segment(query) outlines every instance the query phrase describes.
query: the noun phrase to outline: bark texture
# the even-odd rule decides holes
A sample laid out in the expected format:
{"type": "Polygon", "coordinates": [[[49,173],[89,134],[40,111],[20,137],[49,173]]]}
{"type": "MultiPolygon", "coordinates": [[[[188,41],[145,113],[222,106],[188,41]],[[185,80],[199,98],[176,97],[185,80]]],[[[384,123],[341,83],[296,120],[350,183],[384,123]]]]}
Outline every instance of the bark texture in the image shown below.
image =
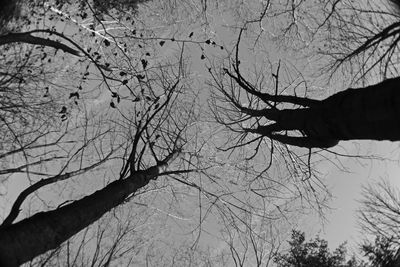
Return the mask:
{"type": "Polygon", "coordinates": [[[12,225],[0,228],[0,266],[18,266],[49,250],[54,249],[69,238],[94,222],[111,209],[123,203],[128,196],[148,184],[151,179],[155,179],[159,174],[159,170],[164,166],[154,166],[146,170],[136,172],[126,179],[114,181],[102,189],[92,194],[65,206],[52,211],[42,212],[36,214],[12,225]]]}

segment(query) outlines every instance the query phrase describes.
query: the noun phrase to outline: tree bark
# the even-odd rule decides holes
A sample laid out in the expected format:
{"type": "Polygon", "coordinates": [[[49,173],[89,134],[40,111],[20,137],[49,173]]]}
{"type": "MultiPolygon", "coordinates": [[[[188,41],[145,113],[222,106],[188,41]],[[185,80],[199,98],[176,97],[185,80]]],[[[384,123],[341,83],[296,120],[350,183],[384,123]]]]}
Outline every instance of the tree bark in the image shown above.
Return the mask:
{"type": "Polygon", "coordinates": [[[57,248],[62,243],[97,220],[104,214],[112,209],[123,203],[128,196],[148,184],[151,179],[155,179],[160,173],[161,169],[164,165],[154,166],[146,170],[140,171],[130,175],[127,179],[118,180],[111,183],[104,188],[88,196],[55,210],[38,213],[28,218],[14,224],[0,228],[0,266],[18,266],[49,250],[57,248]]]}
{"type": "MultiPolygon", "coordinates": [[[[251,129],[244,129],[247,131],[265,136],[287,144],[310,148],[317,147],[332,147],[342,140],[381,140],[400,141],[400,77],[396,77],[368,87],[355,89],[351,88],[335,94],[323,100],[313,100],[312,105],[307,107],[292,109],[275,110],[271,109],[257,110],[244,112],[252,116],[262,116],[271,121],[275,121],[275,123],[264,125],[251,129]],[[300,131],[304,136],[291,136],[281,133],[284,131],[300,131]]],[[[287,103],[298,104],[296,97],[291,97],[283,100],[287,103]]],[[[299,99],[304,102],[304,98],[299,99]]]]}
{"type": "Polygon", "coordinates": [[[322,101],[323,108],[322,112],[327,111],[325,115],[321,114],[327,124],[330,125],[331,135],[340,140],[369,139],[370,140],[385,140],[396,141],[400,140],[400,77],[389,79],[377,84],[363,88],[353,89],[348,89],[333,95],[322,101]]]}

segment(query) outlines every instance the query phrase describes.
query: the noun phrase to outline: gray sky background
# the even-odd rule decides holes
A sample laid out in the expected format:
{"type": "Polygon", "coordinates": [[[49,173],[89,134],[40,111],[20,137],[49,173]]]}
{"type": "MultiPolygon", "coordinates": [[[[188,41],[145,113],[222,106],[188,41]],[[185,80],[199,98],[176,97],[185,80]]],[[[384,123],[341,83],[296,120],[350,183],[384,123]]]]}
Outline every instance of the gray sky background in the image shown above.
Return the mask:
{"type": "MultiPolygon", "coordinates": [[[[331,203],[332,211],[327,213],[327,224],[322,228],[318,217],[304,219],[298,226],[299,230],[306,231],[308,238],[314,237],[315,233],[327,239],[331,248],[337,247],[341,243],[347,240],[350,246],[354,246],[361,240],[357,227],[355,210],[357,209],[362,185],[384,178],[389,180],[394,185],[400,187],[400,168],[399,164],[400,156],[399,143],[363,141],[364,142],[341,142],[340,147],[333,150],[342,152],[345,150],[350,154],[372,155],[390,159],[385,161],[371,160],[359,160],[351,158],[341,157],[340,160],[350,172],[344,172],[331,165],[326,165],[318,170],[325,174],[325,181],[332,192],[334,199],[331,203]]],[[[205,34],[215,38],[216,43],[232,48],[232,42],[237,36],[226,26],[232,24],[232,18],[227,14],[214,14],[210,11],[210,24],[205,34]]],[[[22,176],[11,178],[9,183],[0,184],[0,193],[7,192],[7,196],[0,201],[0,208],[2,215],[6,214],[5,208],[10,206],[13,200],[28,184],[22,176]]],[[[197,78],[196,84],[200,87],[207,75],[207,70],[205,66],[209,62],[200,60],[201,53],[197,46],[188,47],[188,52],[193,57],[191,61],[193,73],[197,78]]],[[[280,59],[289,61],[293,55],[289,55],[277,51],[271,43],[268,50],[263,55],[269,55],[272,62],[276,62],[280,59]]],[[[239,56],[248,64],[252,63],[252,59],[258,56],[249,50],[239,56]]],[[[175,44],[168,41],[161,51],[167,56],[175,51],[175,44]]],[[[191,31],[195,31],[194,40],[204,33],[198,31],[198,25],[188,29],[182,36],[187,36],[191,31]]],[[[222,53],[217,49],[204,47],[206,56],[212,58],[213,53],[222,53]]],[[[166,27],[161,37],[173,37],[174,30],[166,27]]],[[[337,88],[324,88],[326,94],[334,92],[337,88]]],[[[109,96],[104,94],[103,99],[98,99],[99,103],[109,96]]],[[[297,62],[301,67],[306,62],[297,62]]],[[[158,31],[163,32],[163,28],[158,31]]]]}
{"type": "MultiPolygon", "coordinates": [[[[360,194],[362,186],[384,179],[388,180],[396,188],[400,188],[400,168],[399,164],[400,156],[400,150],[398,142],[394,142],[384,141],[380,142],[374,141],[361,141],[356,143],[360,145],[360,150],[357,154],[380,156],[387,159],[383,161],[377,160],[361,160],[359,163],[352,159],[347,159],[343,158],[342,161],[349,171],[348,173],[343,172],[333,168],[328,170],[329,174],[326,180],[328,184],[332,189],[332,192],[335,198],[332,203],[332,210],[331,214],[327,216],[328,222],[321,233],[325,236],[329,242],[331,247],[336,247],[346,239],[350,245],[356,245],[360,240],[360,232],[357,226],[356,211],[359,206],[358,202],[361,198],[360,194]]],[[[357,153],[357,149],[349,142],[343,142],[339,144],[350,148],[349,153],[357,153]]],[[[314,230],[315,233],[320,230],[314,230]]]]}
{"type": "MultiPolygon", "coordinates": [[[[321,220],[316,216],[313,218],[306,218],[296,227],[306,232],[308,238],[312,238],[317,234],[329,241],[329,245],[332,249],[337,247],[346,240],[350,251],[357,252],[358,245],[361,241],[362,236],[357,225],[356,211],[359,207],[359,201],[361,197],[362,186],[384,179],[388,180],[395,187],[400,187],[400,144],[397,142],[381,141],[350,141],[346,142],[340,142],[339,146],[332,150],[344,154],[381,157],[384,160],[372,159],[363,159],[347,157],[339,157],[339,160],[347,170],[347,172],[342,171],[332,165],[322,166],[317,170],[326,175],[324,181],[331,190],[333,198],[330,204],[331,210],[326,211],[326,219],[325,224],[321,225],[321,220]]],[[[213,16],[211,31],[215,33],[215,36],[220,43],[230,44],[234,41],[237,35],[233,35],[229,28],[223,25],[228,25],[232,22],[228,13],[221,16],[213,16]]],[[[310,66],[316,62],[312,62],[307,63],[305,59],[300,60],[295,58],[291,55],[276,49],[275,44],[270,43],[267,50],[264,55],[268,55],[270,60],[275,63],[280,59],[284,61],[287,60],[297,65],[300,70],[305,65],[310,66]]],[[[322,86],[316,93],[315,97],[320,98],[347,88],[341,84],[333,82],[329,85],[322,86]]],[[[247,62],[251,66],[251,62],[255,55],[249,50],[242,49],[240,57],[242,61],[247,62]]],[[[199,76],[207,75],[203,72],[207,69],[201,67],[203,62],[194,60],[193,69],[199,72],[199,76]]],[[[314,84],[318,85],[320,82],[317,77],[314,84]]],[[[249,41],[244,40],[242,43],[249,45],[249,41]]],[[[351,81],[340,80],[345,84],[351,81]]],[[[317,64],[316,65],[323,66],[323,64],[317,64]]],[[[307,71],[313,71],[308,68],[307,71]]]]}

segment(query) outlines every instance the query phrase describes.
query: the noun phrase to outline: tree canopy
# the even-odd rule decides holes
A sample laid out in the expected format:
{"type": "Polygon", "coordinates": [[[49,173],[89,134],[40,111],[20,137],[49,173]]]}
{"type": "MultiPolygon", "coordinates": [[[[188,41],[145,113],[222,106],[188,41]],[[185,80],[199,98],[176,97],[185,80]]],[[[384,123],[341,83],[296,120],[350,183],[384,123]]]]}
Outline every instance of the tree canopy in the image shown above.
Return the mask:
{"type": "MultiPolygon", "coordinates": [[[[328,164],[344,170],[341,160],[346,157],[360,159],[373,157],[348,154],[343,141],[372,140],[400,141],[398,77],[399,1],[302,0],[262,1],[141,1],[4,1],[0,13],[0,184],[5,191],[2,223],[0,227],[0,263],[6,267],[22,264],[76,266],[141,265],[160,266],[164,261],[168,265],[197,266],[202,265],[271,266],[274,261],[282,266],[357,266],[354,260],[346,261],[344,244],[331,253],[325,240],[318,238],[306,243],[304,233],[293,231],[289,254],[281,254],[284,236],[304,215],[324,213],[331,196],[319,166],[328,164]]],[[[371,261],[382,262],[396,251],[388,235],[365,249],[371,252],[371,261]]],[[[372,221],[373,210],[368,206],[362,215],[372,221]]],[[[383,218],[379,231],[390,232],[384,224],[393,218],[383,218]]]]}
{"type": "Polygon", "coordinates": [[[327,241],[318,237],[307,242],[306,242],[304,233],[293,229],[289,246],[289,251],[286,253],[278,253],[274,260],[279,267],[300,267],[304,266],[317,267],[358,267],[365,266],[355,260],[354,256],[350,259],[346,259],[347,254],[345,242],[342,244],[332,252],[329,250],[327,241]]]}

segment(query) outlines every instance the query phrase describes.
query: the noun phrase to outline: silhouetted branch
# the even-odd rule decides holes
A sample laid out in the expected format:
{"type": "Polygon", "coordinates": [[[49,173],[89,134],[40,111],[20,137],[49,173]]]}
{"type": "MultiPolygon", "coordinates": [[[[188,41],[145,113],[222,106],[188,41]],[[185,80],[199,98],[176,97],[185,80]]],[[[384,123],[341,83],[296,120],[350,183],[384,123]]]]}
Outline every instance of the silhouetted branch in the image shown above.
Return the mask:
{"type": "Polygon", "coordinates": [[[1,36],[0,37],[0,46],[11,43],[21,42],[22,43],[27,43],[31,44],[51,47],[57,49],[59,49],[67,53],[78,56],[84,56],[81,52],[70,47],[57,41],[52,40],[40,37],[33,36],[32,33],[36,32],[38,31],[29,31],[31,32],[15,33],[11,33],[1,36]]]}

